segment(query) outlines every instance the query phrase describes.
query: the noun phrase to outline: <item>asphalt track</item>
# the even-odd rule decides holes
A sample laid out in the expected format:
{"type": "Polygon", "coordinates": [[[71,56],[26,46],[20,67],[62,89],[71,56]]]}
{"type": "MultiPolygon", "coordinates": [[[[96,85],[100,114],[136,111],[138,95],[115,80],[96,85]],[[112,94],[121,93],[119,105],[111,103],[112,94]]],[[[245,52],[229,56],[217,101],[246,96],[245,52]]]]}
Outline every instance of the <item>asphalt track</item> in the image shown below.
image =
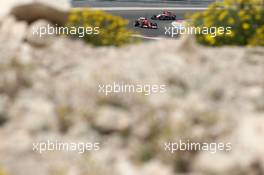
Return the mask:
{"type": "Polygon", "coordinates": [[[178,2],[155,2],[151,1],[135,2],[130,2],[124,1],[126,2],[114,1],[111,2],[107,1],[75,1],[77,2],[72,2],[72,6],[78,8],[85,8],[89,7],[90,8],[103,10],[108,12],[114,15],[118,15],[130,21],[128,27],[138,32],[138,36],[137,34],[136,37],[141,37],[147,39],[157,39],[167,37],[172,37],[167,34],[165,36],[166,31],[171,25],[172,21],[167,21],[151,20],[158,24],[158,29],[148,29],[138,28],[134,27],[134,21],[139,17],[146,17],[150,19],[152,15],[161,13],[164,10],[168,10],[176,14],[178,20],[184,20],[186,17],[186,15],[199,11],[205,10],[207,8],[209,1],[205,1],[198,3],[191,3],[188,1],[190,3],[178,2]]]}
{"type": "MultiPolygon", "coordinates": [[[[152,15],[161,13],[163,11],[161,10],[146,10],[148,11],[142,10],[137,10],[133,11],[108,11],[111,13],[115,15],[118,15],[129,20],[129,24],[128,27],[140,33],[144,36],[149,37],[170,37],[169,35],[165,35],[166,29],[165,31],[165,26],[168,30],[168,28],[173,26],[170,24],[174,21],[167,20],[165,21],[155,20],[150,20],[158,24],[158,29],[148,29],[144,28],[134,27],[134,21],[139,17],[146,17],[149,19],[150,19],[152,15]]],[[[189,13],[193,13],[193,11],[191,10],[169,10],[175,13],[177,17],[177,20],[181,20],[185,19],[185,15],[189,13]]]]}

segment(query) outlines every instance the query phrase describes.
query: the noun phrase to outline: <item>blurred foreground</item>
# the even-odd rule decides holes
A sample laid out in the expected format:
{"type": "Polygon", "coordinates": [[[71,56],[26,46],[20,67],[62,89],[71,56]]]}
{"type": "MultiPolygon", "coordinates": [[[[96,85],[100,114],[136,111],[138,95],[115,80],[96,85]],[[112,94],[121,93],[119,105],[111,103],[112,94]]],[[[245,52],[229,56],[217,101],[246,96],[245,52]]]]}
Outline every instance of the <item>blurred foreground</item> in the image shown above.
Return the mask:
{"type": "Polygon", "coordinates": [[[9,15],[0,22],[0,175],[103,175],[107,174],[118,175],[163,175],[190,174],[221,175],[225,174],[240,175],[262,175],[264,171],[264,117],[264,49],[260,47],[249,48],[236,47],[209,48],[198,45],[192,37],[185,37],[177,41],[165,40],[120,48],[108,47],[94,48],[81,41],[55,36],[45,36],[41,38],[32,35],[34,27],[44,25],[49,21],[40,20],[29,25],[24,22],[19,22],[9,15]],[[101,150],[93,151],[82,154],[67,152],[52,151],[41,154],[32,151],[32,142],[51,140],[83,142],[101,142],[101,150]],[[164,150],[164,143],[181,139],[193,142],[232,142],[232,152],[218,152],[214,154],[207,152],[194,152],[182,151],[172,154],[164,150]],[[148,96],[136,93],[106,95],[98,92],[98,84],[111,84],[115,82],[132,84],[166,84],[166,93],[153,94],[148,96]]]}

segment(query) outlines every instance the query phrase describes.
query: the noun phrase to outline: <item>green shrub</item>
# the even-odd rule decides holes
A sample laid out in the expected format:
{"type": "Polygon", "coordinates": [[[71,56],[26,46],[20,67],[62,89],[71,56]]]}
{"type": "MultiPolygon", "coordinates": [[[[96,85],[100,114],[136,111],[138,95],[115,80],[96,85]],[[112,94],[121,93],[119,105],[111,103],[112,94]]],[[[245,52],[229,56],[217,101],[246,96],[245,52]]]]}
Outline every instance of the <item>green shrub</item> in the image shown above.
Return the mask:
{"type": "Polygon", "coordinates": [[[254,46],[259,45],[264,46],[264,4],[262,0],[225,0],[222,2],[218,2],[212,3],[206,11],[196,13],[191,16],[192,21],[192,25],[196,27],[231,27],[230,32],[226,33],[219,34],[219,32],[216,36],[212,36],[209,34],[197,34],[196,36],[198,41],[203,44],[208,45],[214,46],[229,45],[252,45],[254,46]]]}
{"type": "Polygon", "coordinates": [[[83,10],[74,10],[70,12],[69,19],[67,25],[67,27],[74,27],[78,28],[79,27],[92,28],[93,32],[93,34],[88,34],[86,33],[83,37],[78,34],[74,35],[75,37],[79,37],[84,39],[87,42],[93,44],[91,45],[100,46],[109,46],[111,45],[116,46],[120,46],[124,44],[129,43],[133,41],[131,36],[133,32],[127,29],[127,27],[128,21],[123,19],[120,17],[111,15],[105,12],[96,10],[90,10],[87,9],[83,10]]]}

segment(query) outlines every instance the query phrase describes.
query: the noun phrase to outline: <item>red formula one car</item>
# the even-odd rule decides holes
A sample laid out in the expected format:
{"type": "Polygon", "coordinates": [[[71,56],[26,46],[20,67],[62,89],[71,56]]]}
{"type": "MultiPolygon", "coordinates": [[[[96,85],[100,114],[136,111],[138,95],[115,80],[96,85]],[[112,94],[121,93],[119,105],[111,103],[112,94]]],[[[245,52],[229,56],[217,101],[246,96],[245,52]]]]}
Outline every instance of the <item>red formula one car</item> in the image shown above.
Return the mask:
{"type": "Polygon", "coordinates": [[[134,26],[137,27],[152,29],[158,29],[157,23],[152,23],[151,21],[144,17],[139,17],[141,18],[138,18],[135,22],[134,26]]]}
{"type": "Polygon", "coordinates": [[[173,13],[168,11],[163,11],[163,13],[162,14],[154,15],[151,17],[151,19],[156,20],[176,20],[176,14],[173,13]]]}

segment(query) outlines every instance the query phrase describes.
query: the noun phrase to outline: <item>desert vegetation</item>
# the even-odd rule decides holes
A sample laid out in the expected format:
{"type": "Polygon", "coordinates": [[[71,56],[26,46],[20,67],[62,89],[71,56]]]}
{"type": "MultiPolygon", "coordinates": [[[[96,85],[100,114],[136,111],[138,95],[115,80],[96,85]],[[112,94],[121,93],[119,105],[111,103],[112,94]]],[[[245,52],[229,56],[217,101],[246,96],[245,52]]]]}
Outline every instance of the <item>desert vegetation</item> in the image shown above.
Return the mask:
{"type": "Polygon", "coordinates": [[[263,39],[264,35],[263,31],[264,25],[264,5],[262,0],[225,0],[222,2],[218,2],[212,3],[209,7],[209,9],[203,12],[197,13],[191,16],[194,26],[199,27],[232,27],[231,33],[225,34],[219,34],[215,37],[211,36],[210,34],[206,35],[201,34],[196,37],[199,43],[207,45],[215,46],[230,45],[235,45],[246,46],[244,45],[256,46],[258,45],[263,46],[263,39]]]}
{"type": "Polygon", "coordinates": [[[99,33],[96,35],[87,35],[83,38],[86,42],[96,46],[120,46],[129,43],[133,42],[133,38],[132,37],[133,31],[130,31],[127,27],[128,21],[117,16],[114,16],[105,12],[86,9],[82,10],[71,10],[68,21],[65,25],[69,27],[75,26],[73,27],[98,27],[99,33]]]}

